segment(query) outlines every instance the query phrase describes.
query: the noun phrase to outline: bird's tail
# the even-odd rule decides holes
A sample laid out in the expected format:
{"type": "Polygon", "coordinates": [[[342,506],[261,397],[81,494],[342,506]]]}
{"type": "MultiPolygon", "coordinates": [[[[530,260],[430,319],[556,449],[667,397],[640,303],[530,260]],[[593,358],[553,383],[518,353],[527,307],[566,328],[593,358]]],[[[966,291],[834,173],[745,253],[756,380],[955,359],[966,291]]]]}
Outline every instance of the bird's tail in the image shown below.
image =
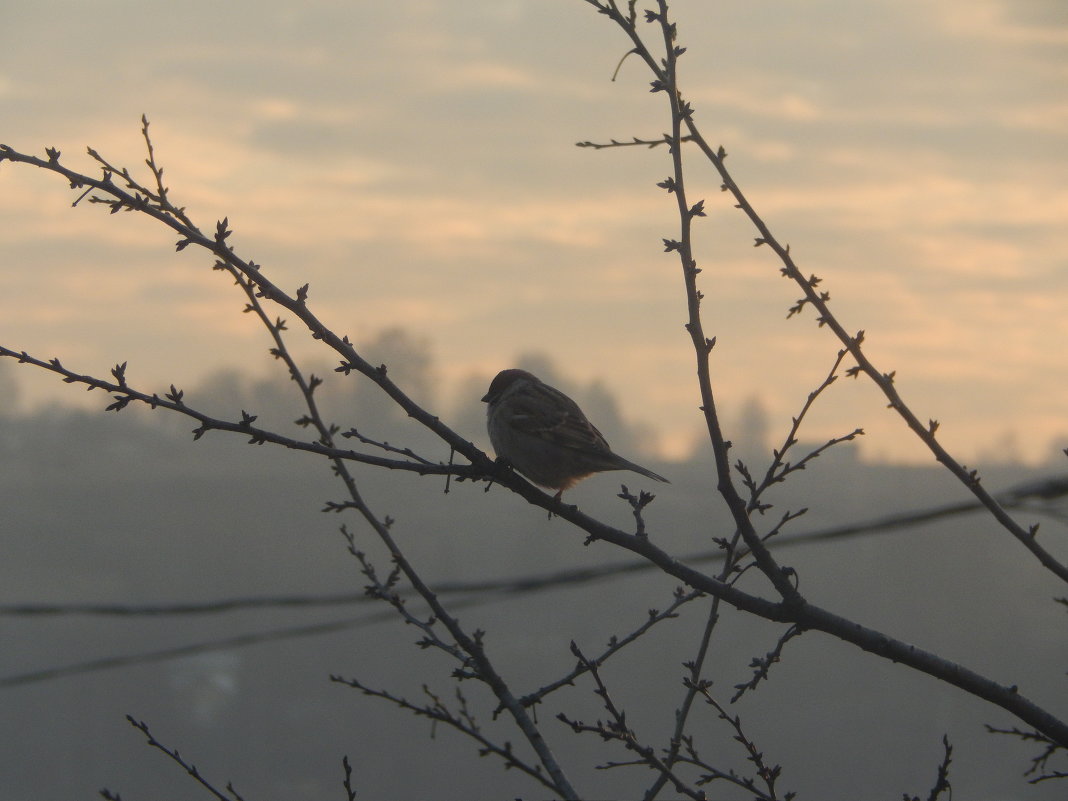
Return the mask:
{"type": "Polygon", "coordinates": [[[664,477],[648,469],[629,461],[627,463],[628,469],[652,479],[658,481],[665,483],[670,483],[670,481],[664,477]]]}

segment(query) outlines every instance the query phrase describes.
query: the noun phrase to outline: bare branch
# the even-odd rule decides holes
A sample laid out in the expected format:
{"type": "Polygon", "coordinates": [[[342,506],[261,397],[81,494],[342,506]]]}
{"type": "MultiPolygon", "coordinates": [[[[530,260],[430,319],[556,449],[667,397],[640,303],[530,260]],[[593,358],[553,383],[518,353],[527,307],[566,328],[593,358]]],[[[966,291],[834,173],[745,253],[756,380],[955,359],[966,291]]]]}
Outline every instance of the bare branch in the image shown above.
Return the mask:
{"type": "MultiPolygon", "coordinates": [[[[952,789],[948,777],[949,766],[951,762],[952,748],[947,735],[943,735],[943,742],[944,755],[938,769],[935,783],[927,797],[927,801],[936,801],[944,793],[948,793],[948,798],[952,800],[952,789]]],[[[905,801],[921,801],[919,796],[909,796],[905,794],[905,801]]]]}
{"type": "Polygon", "coordinates": [[[698,801],[705,801],[705,794],[689,785],[658,757],[653,748],[641,744],[634,731],[627,725],[625,713],[615,705],[600,675],[598,666],[585,658],[579,648],[572,642],[572,652],[594,680],[596,687],[595,693],[600,696],[610,720],[588,724],[569,718],[564,712],[556,716],[576,733],[596,733],[604,740],[619,742],[628,750],[638,755],[636,760],[627,762],[612,762],[599,766],[603,769],[639,764],[643,764],[665,777],[672,785],[676,792],[698,801]]]}
{"type": "Polygon", "coordinates": [[[444,723],[479,743],[479,756],[495,755],[503,759],[505,769],[514,768],[528,775],[550,790],[555,792],[558,788],[543,772],[540,765],[533,765],[519,758],[515,753],[510,743],[498,744],[487,737],[468,710],[466,699],[457,687],[456,693],[460,706],[459,713],[452,712],[425,684],[422,691],[430,699],[429,703],[420,705],[386,691],[372,688],[355,679],[331,675],[331,681],[349,686],[359,690],[366,695],[386,700],[403,709],[436,722],[444,723]]]}
{"type": "Polygon", "coordinates": [[[588,665],[599,667],[606,663],[609,659],[629,645],[635,642],[654,626],[662,621],[678,617],[678,610],[686,604],[705,595],[699,591],[685,592],[680,587],[675,591],[672,603],[665,610],[649,609],[647,619],[632,632],[621,638],[614,635],[610,638],[606,649],[600,656],[587,660],[580,659],[572,670],[561,678],[520,699],[520,703],[528,707],[541,702],[547,695],[565,686],[573,686],[575,679],[588,671],[588,665]]]}
{"type": "Polygon", "coordinates": [[[195,765],[186,761],[181,755],[177,749],[170,749],[153,736],[147,724],[127,714],[127,719],[132,726],[142,732],[146,738],[148,745],[157,749],[168,756],[171,760],[183,768],[190,777],[220,801],[244,801],[229,782],[225,793],[213,786],[199,771],[195,765]]]}
{"type": "MultiPolygon", "coordinates": [[[[699,757],[692,745],[692,739],[687,741],[687,756],[680,760],[694,765],[704,770],[705,774],[698,783],[702,785],[717,780],[726,779],[740,785],[757,794],[758,798],[770,801],[780,798],[776,790],[776,783],[781,773],[781,768],[777,765],[768,765],[764,760],[763,754],[745,733],[741,725],[740,716],[730,716],[710,693],[710,683],[704,682],[695,688],[709,706],[715,709],[720,719],[728,723],[735,732],[734,739],[742,745],[746,752],[748,761],[754,765],[756,778],[739,777],[732,771],[725,773],[714,768],[699,757]],[[765,785],[763,790],[757,787],[757,779],[765,785]]],[[[794,797],[794,793],[788,792],[781,797],[787,801],[794,797]]]]}

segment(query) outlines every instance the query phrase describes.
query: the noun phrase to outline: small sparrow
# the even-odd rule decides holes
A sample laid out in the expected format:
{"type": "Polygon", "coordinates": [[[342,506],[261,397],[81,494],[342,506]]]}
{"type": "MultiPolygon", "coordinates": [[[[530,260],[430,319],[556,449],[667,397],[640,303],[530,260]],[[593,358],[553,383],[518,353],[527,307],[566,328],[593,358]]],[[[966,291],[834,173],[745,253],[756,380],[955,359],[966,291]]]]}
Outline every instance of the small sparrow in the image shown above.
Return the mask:
{"type": "Polygon", "coordinates": [[[557,500],[566,489],[593,473],[614,470],[630,470],[657,481],[668,482],[665,478],[612,452],[604,437],[588,420],[577,404],[562,392],[544,383],[530,373],[519,369],[505,369],[495,377],[482,401],[488,403],[487,426],[490,439],[497,454],[534,483],[556,490],[557,500]]]}

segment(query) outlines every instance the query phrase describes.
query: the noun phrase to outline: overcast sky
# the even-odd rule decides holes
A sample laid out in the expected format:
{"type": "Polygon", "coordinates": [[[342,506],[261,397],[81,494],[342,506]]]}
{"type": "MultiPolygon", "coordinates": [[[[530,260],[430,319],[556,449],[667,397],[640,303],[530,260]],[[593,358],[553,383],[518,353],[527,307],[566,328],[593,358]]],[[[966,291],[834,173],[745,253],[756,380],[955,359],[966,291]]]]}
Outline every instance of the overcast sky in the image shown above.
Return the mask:
{"type": "MultiPolygon", "coordinates": [[[[678,262],[662,252],[661,239],[675,234],[671,198],[654,186],[669,172],[665,149],[576,149],[575,141],[658,136],[668,128],[662,96],[648,93],[649,75],[634,57],[610,80],[627,44],[619,30],[582,0],[424,2],[35,2],[7,0],[0,35],[0,141],[25,152],[58,146],[70,166],[90,171],[86,145],[135,170],[143,165],[138,118],[147,113],[172,195],[205,228],[228,215],[239,255],[256,260],[284,288],[311,282],[310,303],[323,320],[358,342],[399,324],[429,342],[444,399],[475,375],[487,378],[524,354],[543,353],[572,381],[605,383],[628,419],[653,425],[665,455],[685,454],[700,428],[678,262]]],[[[805,273],[818,273],[847,329],[866,329],[870,355],[924,420],[937,417],[943,441],[964,460],[1048,456],[1054,444],[1068,445],[1068,255],[1068,7],[1060,0],[921,0],[725,2],[677,2],[684,88],[706,137],[727,149],[735,178],[805,273]]],[[[130,382],[151,392],[190,383],[223,366],[267,374],[266,342],[232,287],[194,250],[174,254],[174,235],[151,221],[71,204],[72,193],[55,175],[0,165],[0,342],[96,374],[128,359],[130,382]]],[[[785,425],[829,369],[839,345],[811,316],[784,319],[798,293],[727,200],[709,168],[693,157],[689,191],[707,199],[708,215],[696,227],[707,333],[718,337],[713,363],[720,403],[731,421],[755,397],[785,425]]],[[[806,439],[866,428],[867,457],[930,461],[869,385],[843,380],[815,412],[806,439]]],[[[51,398],[83,403],[85,393],[23,367],[17,370],[23,412],[51,398]]],[[[294,331],[300,353],[317,354],[314,344],[294,331]]]]}

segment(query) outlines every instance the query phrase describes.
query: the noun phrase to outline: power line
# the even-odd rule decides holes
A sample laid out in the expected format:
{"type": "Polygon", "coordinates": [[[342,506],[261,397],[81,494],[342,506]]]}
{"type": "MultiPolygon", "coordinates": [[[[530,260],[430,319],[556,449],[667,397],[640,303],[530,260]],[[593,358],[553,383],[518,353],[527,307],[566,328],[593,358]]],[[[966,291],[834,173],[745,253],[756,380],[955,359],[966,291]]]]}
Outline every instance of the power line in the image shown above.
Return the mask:
{"type": "MultiPolygon", "coordinates": [[[[352,628],[358,628],[393,619],[393,610],[381,610],[363,616],[322,623],[286,627],[123,656],[107,657],[0,678],[0,689],[115,668],[168,660],[200,653],[244,647],[271,641],[326,634],[352,628]]],[[[0,605],[0,615],[25,616],[103,615],[121,617],[216,614],[256,608],[311,608],[368,603],[379,599],[360,592],[317,595],[258,596],[193,603],[128,605],[120,604],[20,604],[0,605]]],[[[444,582],[435,586],[435,593],[460,597],[451,603],[454,608],[474,607],[503,596],[516,596],[656,570],[656,565],[635,561],[478,582],[444,582]]],[[[776,539],[775,548],[809,545],[815,543],[901,529],[982,509],[979,501],[964,501],[776,539]]],[[[996,497],[1005,508],[1015,508],[1034,498],[1046,502],[1068,495],[1068,475],[1045,478],[1020,484],[996,497]]],[[[724,554],[719,550],[694,553],[679,559],[692,565],[722,560],[724,554]]],[[[1034,511],[1052,511],[1038,506],[1034,511]]]]}

